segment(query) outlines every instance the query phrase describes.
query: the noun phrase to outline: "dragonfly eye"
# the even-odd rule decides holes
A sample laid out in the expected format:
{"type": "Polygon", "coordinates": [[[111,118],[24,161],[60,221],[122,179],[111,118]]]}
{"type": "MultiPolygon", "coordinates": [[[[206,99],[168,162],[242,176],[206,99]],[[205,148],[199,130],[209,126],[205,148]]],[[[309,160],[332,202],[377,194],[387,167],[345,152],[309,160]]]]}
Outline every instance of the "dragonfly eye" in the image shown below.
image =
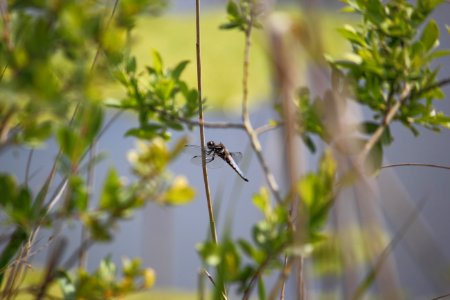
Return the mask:
{"type": "Polygon", "coordinates": [[[213,148],[215,143],[212,141],[208,141],[207,144],[208,148],[213,148]]]}

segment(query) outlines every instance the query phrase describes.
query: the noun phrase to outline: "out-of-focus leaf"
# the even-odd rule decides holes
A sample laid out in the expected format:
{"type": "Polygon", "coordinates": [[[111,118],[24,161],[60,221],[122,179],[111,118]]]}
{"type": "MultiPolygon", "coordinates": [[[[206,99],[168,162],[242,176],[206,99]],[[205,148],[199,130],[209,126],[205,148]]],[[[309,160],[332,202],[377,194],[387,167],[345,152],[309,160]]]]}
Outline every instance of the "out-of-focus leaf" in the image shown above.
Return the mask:
{"type": "Polygon", "coordinates": [[[420,38],[420,40],[424,46],[426,51],[427,51],[435,47],[438,40],[439,34],[439,29],[435,21],[434,20],[430,20],[426,27],[424,29],[420,38]]]}
{"type": "Polygon", "coordinates": [[[59,272],[58,270],[56,277],[57,277],[57,281],[62,292],[64,298],[62,299],[67,300],[75,300],[76,298],[76,288],[74,283],[67,272],[60,270],[59,272]]]}
{"type": "Polygon", "coordinates": [[[156,281],[156,273],[153,268],[148,268],[144,270],[144,288],[148,288],[146,289],[153,287],[156,281]]]}
{"type": "Polygon", "coordinates": [[[163,61],[161,56],[158,51],[153,51],[153,69],[155,72],[155,73],[159,75],[163,73],[163,61]]]}
{"type": "Polygon", "coordinates": [[[258,296],[260,300],[264,300],[267,299],[266,294],[266,292],[264,282],[262,278],[262,276],[261,275],[258,279],[258,296]]]}
{"type": "Polygon", "coordinates": [[[343,28],[339,28],[338,31],[342,36],[351,42],[357,44],[361,46],[365,46],[365,44],[366,44],[362,36],[358,34],[352,26],[347,24],[343,28]]]}
{"type": "Polygon", "coordinates": [[[112,228],[107,227],[107,225],[100,221],[96,215],[94,214],[82,214],[81,218],[83,221],[86,228],[88,229],[93,240],[102,242],[109,241],[112,239],[112,235],[110,231],[108,231],[112,228]]]}
{"type": "Polygon", "coordinates": [[[122,184],[118,174],[116,170],[111,167],[108,172],[104,183],[102,192],[100,198],[99,205],[99,209],[112,210],[116,209],[118,205],[122,202],[121,195],[122,184]]]}
{"type": "MultiPolygon", "coordinates": [[[[8,244],[3,248],[0,257],[0,269],[5,270],[15,255],[17,255],[19,250],[22,246],[24,242],[28,239],[28,233],[21,227],[17,227],[13,233],[10,236],[8,244]]],[[[4,281],[5,272],[0,272],[0,284],[4,281]]]]}
{"type": "Polygon", "coordinates": [[[80,212],[85,212],[88,207],[88,199],[89,199],[88,195],[87,186],[85,182],[82,177],[77,175],[74,175],[69,178],[69,183],[70,191],[69,189],[70,197],[70,209],[73,208],[80,212]]]}
{"type": "Polygon", "coordinates": [[[132,58],[129,58],[126,64],[126,72],[130,74],[130,73],[134,73],[136,70],[136,66],[137,66],[136,62],[136,58],[134,57],[130,57],[132,58]]]}
{"type": "Polygon", "coordinates": [[[171,73],[173,78],[178,79],[179,79],[182,73],[186,67],[189,63],[189,61],[188,60],[184,60],[179,63],[178,64],[172,71],[171,73]]]}
{"type": "Polygon", "coordinates": [[[308,219],[308,242],[315,242],[315,237],[319,234],[321,229],[326,222],[332,199],[334,186],[334,181],[336,169],[336,164],[331,153],[327,150],[319,162],[319,168],[317,172],[311,172],[305,175],[300,181],[298,185],[298,191],[302,201],[305,205],[301,206],[307,209],[302,214],[308,219]]]}
{"type": "Polygon", "coordinates": [[[381,142],[377,142],[373,147],[369,153],[366,162],[366,171],[371,175],[376,174],[380,169],[382,165],[383,159],[383,147],[381,142]]]}
{"type": "Polygon", "coordinates": [[[170,188],[165,192],[162,203],[170,205],[182,205],[190,202],[194,199],[195,195],[195,190],[188,185],[186,178],[179,176],[177,176],[170,188]]]}
{"type": "Polygon", "coordinates": [[[229,0],[227,4],[227,8],[226,9],[228,14],[233,17],[236,18],[238,18],[240,14],[239,8],[235,1],[231,0],[229,0]]]}
{"type": "Polygon", "coordinates": [[[108,282],[114,282],[117,270],[117,269],[114,263],[112,262],[110,257],[108,256],[100,262],[100,265],[98,270],[97,273],[101,279],[102,280],[108,282]]]}
{"type": "Polygon", "coordinates": [[[259,193],[253,195],[252,201],[255,206],[266,216],[270,213],[271,209],[270,202],[269,194],[268,190],[264,187],[261,187],[259,193]]]}
{"type": "Polygon", "coordinates": [[[202,258],[208,265],[212,266],[216,266],[221,262],[221,258],[218,245],[210,241],[208,242],[202,243],[197,245],[196,248],[198,252],[202,258]]]}

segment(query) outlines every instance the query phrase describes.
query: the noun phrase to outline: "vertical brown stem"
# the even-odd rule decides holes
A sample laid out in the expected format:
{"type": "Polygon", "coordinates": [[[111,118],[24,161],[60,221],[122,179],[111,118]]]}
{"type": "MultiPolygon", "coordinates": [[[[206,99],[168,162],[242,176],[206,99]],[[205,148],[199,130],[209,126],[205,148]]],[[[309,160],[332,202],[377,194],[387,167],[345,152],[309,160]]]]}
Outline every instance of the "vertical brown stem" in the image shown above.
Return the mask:
{"type": "Polygon", "coordinates": [[[199,119],[200,137],[202,152],[202,166],[203,176],[209,216],[210,224],[211,235],[213,242],[217,244],[217,235],[211,198],[210,194],[210,190],[208,180],[208,175],[206,167],[205,148],[205,143],[204,124],[203,126],[204,119],[203,115],[202,90],[201,60],[200,35],[200,0],[196,0],[196,56],[197,78],[198,99],[199,115],[199,119]]]}

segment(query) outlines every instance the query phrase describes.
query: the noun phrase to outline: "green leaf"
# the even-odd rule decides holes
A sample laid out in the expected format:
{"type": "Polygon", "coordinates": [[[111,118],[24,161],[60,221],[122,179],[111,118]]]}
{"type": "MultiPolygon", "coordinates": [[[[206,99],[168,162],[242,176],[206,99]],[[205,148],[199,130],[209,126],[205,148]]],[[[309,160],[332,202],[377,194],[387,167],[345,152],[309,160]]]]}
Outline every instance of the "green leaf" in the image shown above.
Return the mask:
{"type": "Polygon", "coordinates": [[[109,256],[105,258],[100,262],[99,270],[98,268],[97,273],[99,277],[102,281],[110,282],[114,282],[115,280],[117,269],[114,263],[112,262],[110,257],[109,256]]]}
{"type": "Polygon", "coordinates": [[[112,168],[110,168],[107,173],[105,181],[103,185],[103,189],[100,198],[99,204],[99,208],[105,210],[113,210],[118,208],[118,206],[121,202],[121,194],[122,184],[120,180],[119,176],[116,170],[112,168]]]}
{"type": "Polygon", "coordinates": [[[1,190],[0,205],[4,206],[9,204],[15,200],[17,194],[17,190],[16,183],[13,177],[8,175],[2,174],[0,174],[0,192],[1,190]]]}
{"type": "Polygon", "coordinates": [[[128,130],[125,134],[126,137],[131,136],[146,140],[149,140],[161,134],[162,126],[159,124],[154,123],[151,123],[143,125],[139,128],[132,128],[128,130]]]}
{"type": "Polygon", "coordinates": [[[230,23],[222,24],[219,26],[219,29],[228,30],[236,28],[240,26],[242,24],[235,22],[234,23],[230,23]]]}
{"type": "Polygon", "coordinates": [[[269,195],[269,193],[267,189],[263,187],[262,186],[259,192],[259,193],[254,194],[252,198],[252,201],[255,206],[266,216],[270,213],[271,209],[269,195]]]}
{"type": "Polygon", "coordinates": [[[439,35],[439,29],[437,25],[435,20],[430,20],[430,21],[424,29],[421,36],[420,40],[424,46],[425,47],[425,51],[427,51],[437,46],[439,35]]]}
{"type": "Polygon", "coordinates": [[[153,51],[153,66],[152,68],[156,74],[160,75],[163,74],[163,61],[161,56],[158,51],[153,51]]]}
{"type": "Polygon", "coordinates": [[[126,71],[128,74],[135,73],[137,64],[136,62],[136,58],[134,56],[130,58],[129,58],[126,65],[126,71]]]}
{"type": "Polygon", "coordinates": [[[312,139],[309,135],[305,135],[301,137],[303,138],[302,139],[305,144],[309,150],[313,153],[317,152],[316,151],[316,147],[312,139]]]}
{"type": "Polygon", "coordinates": [[[361,46],[365,46],[367,44],[366,43],[363,37],[359,34],[356,31],[351,25],[346,24],[343,28],[339,28],[338,31],[342,36],[351,42],[361,46]]]}
{"type": "Polygon", "coordinates": [[[194,199],[195,195],[195,190],[189,186],[187,181],[184,177],[178,176],[180,177],[176,177],[173,183],[169,189],[165,193],[163,197],[163,203],[170,205],[182,205],[190,202],[194,199]]]}
{"type": "MultiPolygon", "coordinates": [[[[365,133],[370,135],[374,133],[380,126],[379,124],[374,122],[366,121],[361,124],[361,127],[365,133]]],[[[387,127],[383,132],[382,136],[381,136],[380,140],[383,145],[388,145],[392,143],[393,142],[393,138],[390,131],[389,127],[387,127]]]]}
{"type": "Polygon", "coordinates": [[[375,175],[380,169],[382,165],[383,159],[383,147],[381,141],[377,143],[376,143],[368,154],[366,162],[366,172],[371,175],[375,175]]]}
{"type": "Polygon", "coordinates": [[[450,49],[444,49],[442,50],[438,50],[434,51],[428,55],[428,59],[431,61],[435,59],[441,58],[442,57],[449,56],[450,54],[450,49]]]}
{"type": "Polygon", "coordinates": [[[69,178],[70,196],[70,202],[69,204],[70,210],[73,209],[77,210],[79,212],[85,212],[88,207],[88,201],[89,197],[88,196],[87,185],[84,181],[82,177],[77,175],[74,175],[69,178]]]}
{"type": "Polygon", "coordinates": [[[63,294],[64,300],[76,300],[76,288],[74,283],[67,272],[59,270],[56,274],[57,281],[63,294]]]}
{"type": "MultiPolygon", "coordinates": [[[[28,238],[27,232],[21,227],[17,227],[14,232],[10,235],[8,243],[2,250],[0,257],[0,270],[5,270],[13,258],[17,255],[19,250],[23,244],[28,238]]],[[[4,279],[5,272],[3,271],[0,274],[0,287],[4,279]]]]}
{"type": "Polygon", "coordinates": [[[178,80],[184,70],[189,63],[189,60],[185,60],[181,62],[172,70],[172,72],[171,73],[173,78],[178,80]]]}
{"type": "Polygon", "coordinates": [[[233,17],[235,18],[239,18],[240,16],[240,11],[238,5],[233,0],[229,0],[227,4],[227,11],[228,15],[233,17]]]}
{"type": "Polygon", "coordinates": [[[97,136],[101,129],[103,121],[103,109],[98,105],[89,105],[83,109],[83,114],[82,127],[80,131],[81,137],[78,137],[86,140],[85,143],[90,144],[97,136]]]}
{"type": "Polygon", "coordinates": [[[110,231],[110,224],[107,225],[100,221],[98,217],[96,215],[92,214],[83,214],[81,218],[82,219],[84,223],[86,228],[88,229],[93,240],[98,241],[107,242],[105,241],[109,241],[112,239],[112,235],[110,231]]]}
{"type": "Polygon", "coordinates": [[[261,275],[258,279],[258,296],[260,300],[264,300],[267,299],[266,294],[266,292],[264,282],[262,277],[261,275]]]}
{"type": "Polygon", "coordinates": [[[366,11],[367,15],[372,22],[376,24],[380,24],[384,21],[386,17],[385,8],[383,4],[380,0],[368,0],[366,5],[367,5],[366,11]]]}
{"type": "Polygon", "coordinates": [[[211,241],[203,243],[197,244],[196,248],[199,254],[202,258],[204,262],[211,266],[217,266],[221,261],[220,251],[219,246],[211,241]]]}

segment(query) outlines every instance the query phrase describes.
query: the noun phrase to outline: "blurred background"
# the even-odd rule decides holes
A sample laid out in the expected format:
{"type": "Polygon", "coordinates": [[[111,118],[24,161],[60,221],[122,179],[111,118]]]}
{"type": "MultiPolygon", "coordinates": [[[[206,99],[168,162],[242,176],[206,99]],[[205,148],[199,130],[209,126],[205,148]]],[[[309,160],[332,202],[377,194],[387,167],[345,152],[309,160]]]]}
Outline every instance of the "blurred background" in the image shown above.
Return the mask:
{"type": "MultiPolygon", "coordinates": [[[[347,191],[337,202],[333,211],[334,226],[354,249],[365,248],[371,241],[371,236],[357,235],[359,225],[373,221],[386,240],[371,242],[385,244],[397,235],[397,242],[385,265],[390,275],[398,283],[407,299],[428,299],[450,292],[450,196],[450,171],[432,168],[400,167],[383,169],[371,184],[372,192],[347,191]],[[356,199],[367,196],[370,200],[362,204],[356,199]]],[[[88,265],[95,267],[104,254],[111,254],[113,261],[120,261],[121,257],[142,257],[145,266],[153,267],[157,274],[157,289],[195,292],[201,264],[195,246],[209,235],[206,203],[204,198],[201,168],[190,163],[188,156],[180,156],[170,169],[175,174],[185,175],[197,190],[196,200],[188,205],[172,208],[149,203],[145,208],[119,227],[113,243],[93,247],[88,254],[88,265]]],[[[320,49],[333,56],[343,55],[348,46],[335,30],[345,23],[355,22],[348,14],[339,13],[339,1],[306,1],[266,1],[269,8],[277,4],[277,10],[266,17],[266,26],[255,34],[251,54],[250,85],[252,122],[256,128],[277,117],[272,110],[274,101],[269,28],[294,26],[304,34],[310,42],[320,44],[320,49]]],[[[202,0],[202,47],[204,96],[209,100],[205,117],[209,121],[240,121],[241,81],[244,38],[238,33],[218,30],[218,26],[225,21],[225,1],[202,0]]],[[[239,130],[206,129],[207,140],[222,142],[232,151],[244,152],[242,169],[249,180],[248,184],[236,176],[230,167],[209,171],[212,194],[217,211],[218,235],[230,228],[234,237],[250,237],[251,225],[261,218],[260,212],[251,204],[251,198],[265,183],[264,175],[251,150],[244,132],[239,130]]],[[[195,85],[195,25],[194,21],[195,1],[171,0],[169,9],[161,16],[141,16],[134,32],[132,50],[141,64],[150,63],[152,48],[160,52],[168,66],[185,59],[191,60],[185,75],[187,81],[195,85]]],[[[444,131],[438,134],[423,129],[418,139],[403,127],[392,125],[392,131],[395,141],[385,152],[384,165],[409,162],[439,164],[450,166],[450,132],[444,131]]],[[[114,165],[125,179],[131,176],[126,154],[135,146],[134,138],[123,138],[124,132],[136,122],[136,116],[124,114],[120,117],[99,141],[97,151],[107,153],[107,158],[96,168],[96,178],[104,178],[109,165],[114,165]]],[[[329,83],[320,66],[303,49],[298,49],[300,55],[297,62],[300,83],[311,87],[315,93],[321,94],[329,83]]],[[[264,154],[278,181],[283,182],[284,154],[279,151],[283,139],[281,131],[275,129],[260,136],[264,154]]],[[[308,263],[312,276],[306,280],[311,299],[318,299],[319,295],[327,299],[339,299],[334,293],[337,287],[336,281],[326,279],[316,281],[314,276],[321,277],[324,272],[308,263]]],[[[12,149],[0,157],[0,171],[14,172],[19,181],[23,180],[28,154],[27,149],[12,149]]],[[[34,174],[31,183],[39,184],[49,169],[57,151],[55,144],[50,143],[35,153],[31,167],[34,174]]],[[[314,167],[319,158],[300,146],[302,157],[301,171],[307,171],[314,167]]],[[[450,7],[447,3],[432,16],[442,25],[449,21],[450,7]]],[[[75,224],[63,229],[75,247],[80,239],[80,229],[75,224]]],[[[437,105],[439,109],[450,115],[450,87],[444,87],[445,99],[437,105]]],[[[193,144],[199,144],[198,127],[191,132],[173,134],[173,141],[187,134],[193,144]]],[[[442,77],[450,77],[450,59],[444,58],[440,61],[442,77]]],[[[104,93],[111,98],[120,98],[124,92],[118,87],[112,87],[104,93]]],[[[441,27],[441,47],[450,49],[450,38],[441,27]]],[[[38,264],[46,259],[46,247],[36,253],[34,260],[38,264]]],[[[365,259],[357,250],[348,254],[356,261],[365,259]]],[[[288,284],[286,300],[295,291],[288,284]]],[[[355,277],[363,274],[363,270],[353,270],[355,277]]],[[[44,231],[41,240],[43,246],[48,236],[44,231]]],[[[103,182],[95,182],[97,189],[103,182]]]]}

